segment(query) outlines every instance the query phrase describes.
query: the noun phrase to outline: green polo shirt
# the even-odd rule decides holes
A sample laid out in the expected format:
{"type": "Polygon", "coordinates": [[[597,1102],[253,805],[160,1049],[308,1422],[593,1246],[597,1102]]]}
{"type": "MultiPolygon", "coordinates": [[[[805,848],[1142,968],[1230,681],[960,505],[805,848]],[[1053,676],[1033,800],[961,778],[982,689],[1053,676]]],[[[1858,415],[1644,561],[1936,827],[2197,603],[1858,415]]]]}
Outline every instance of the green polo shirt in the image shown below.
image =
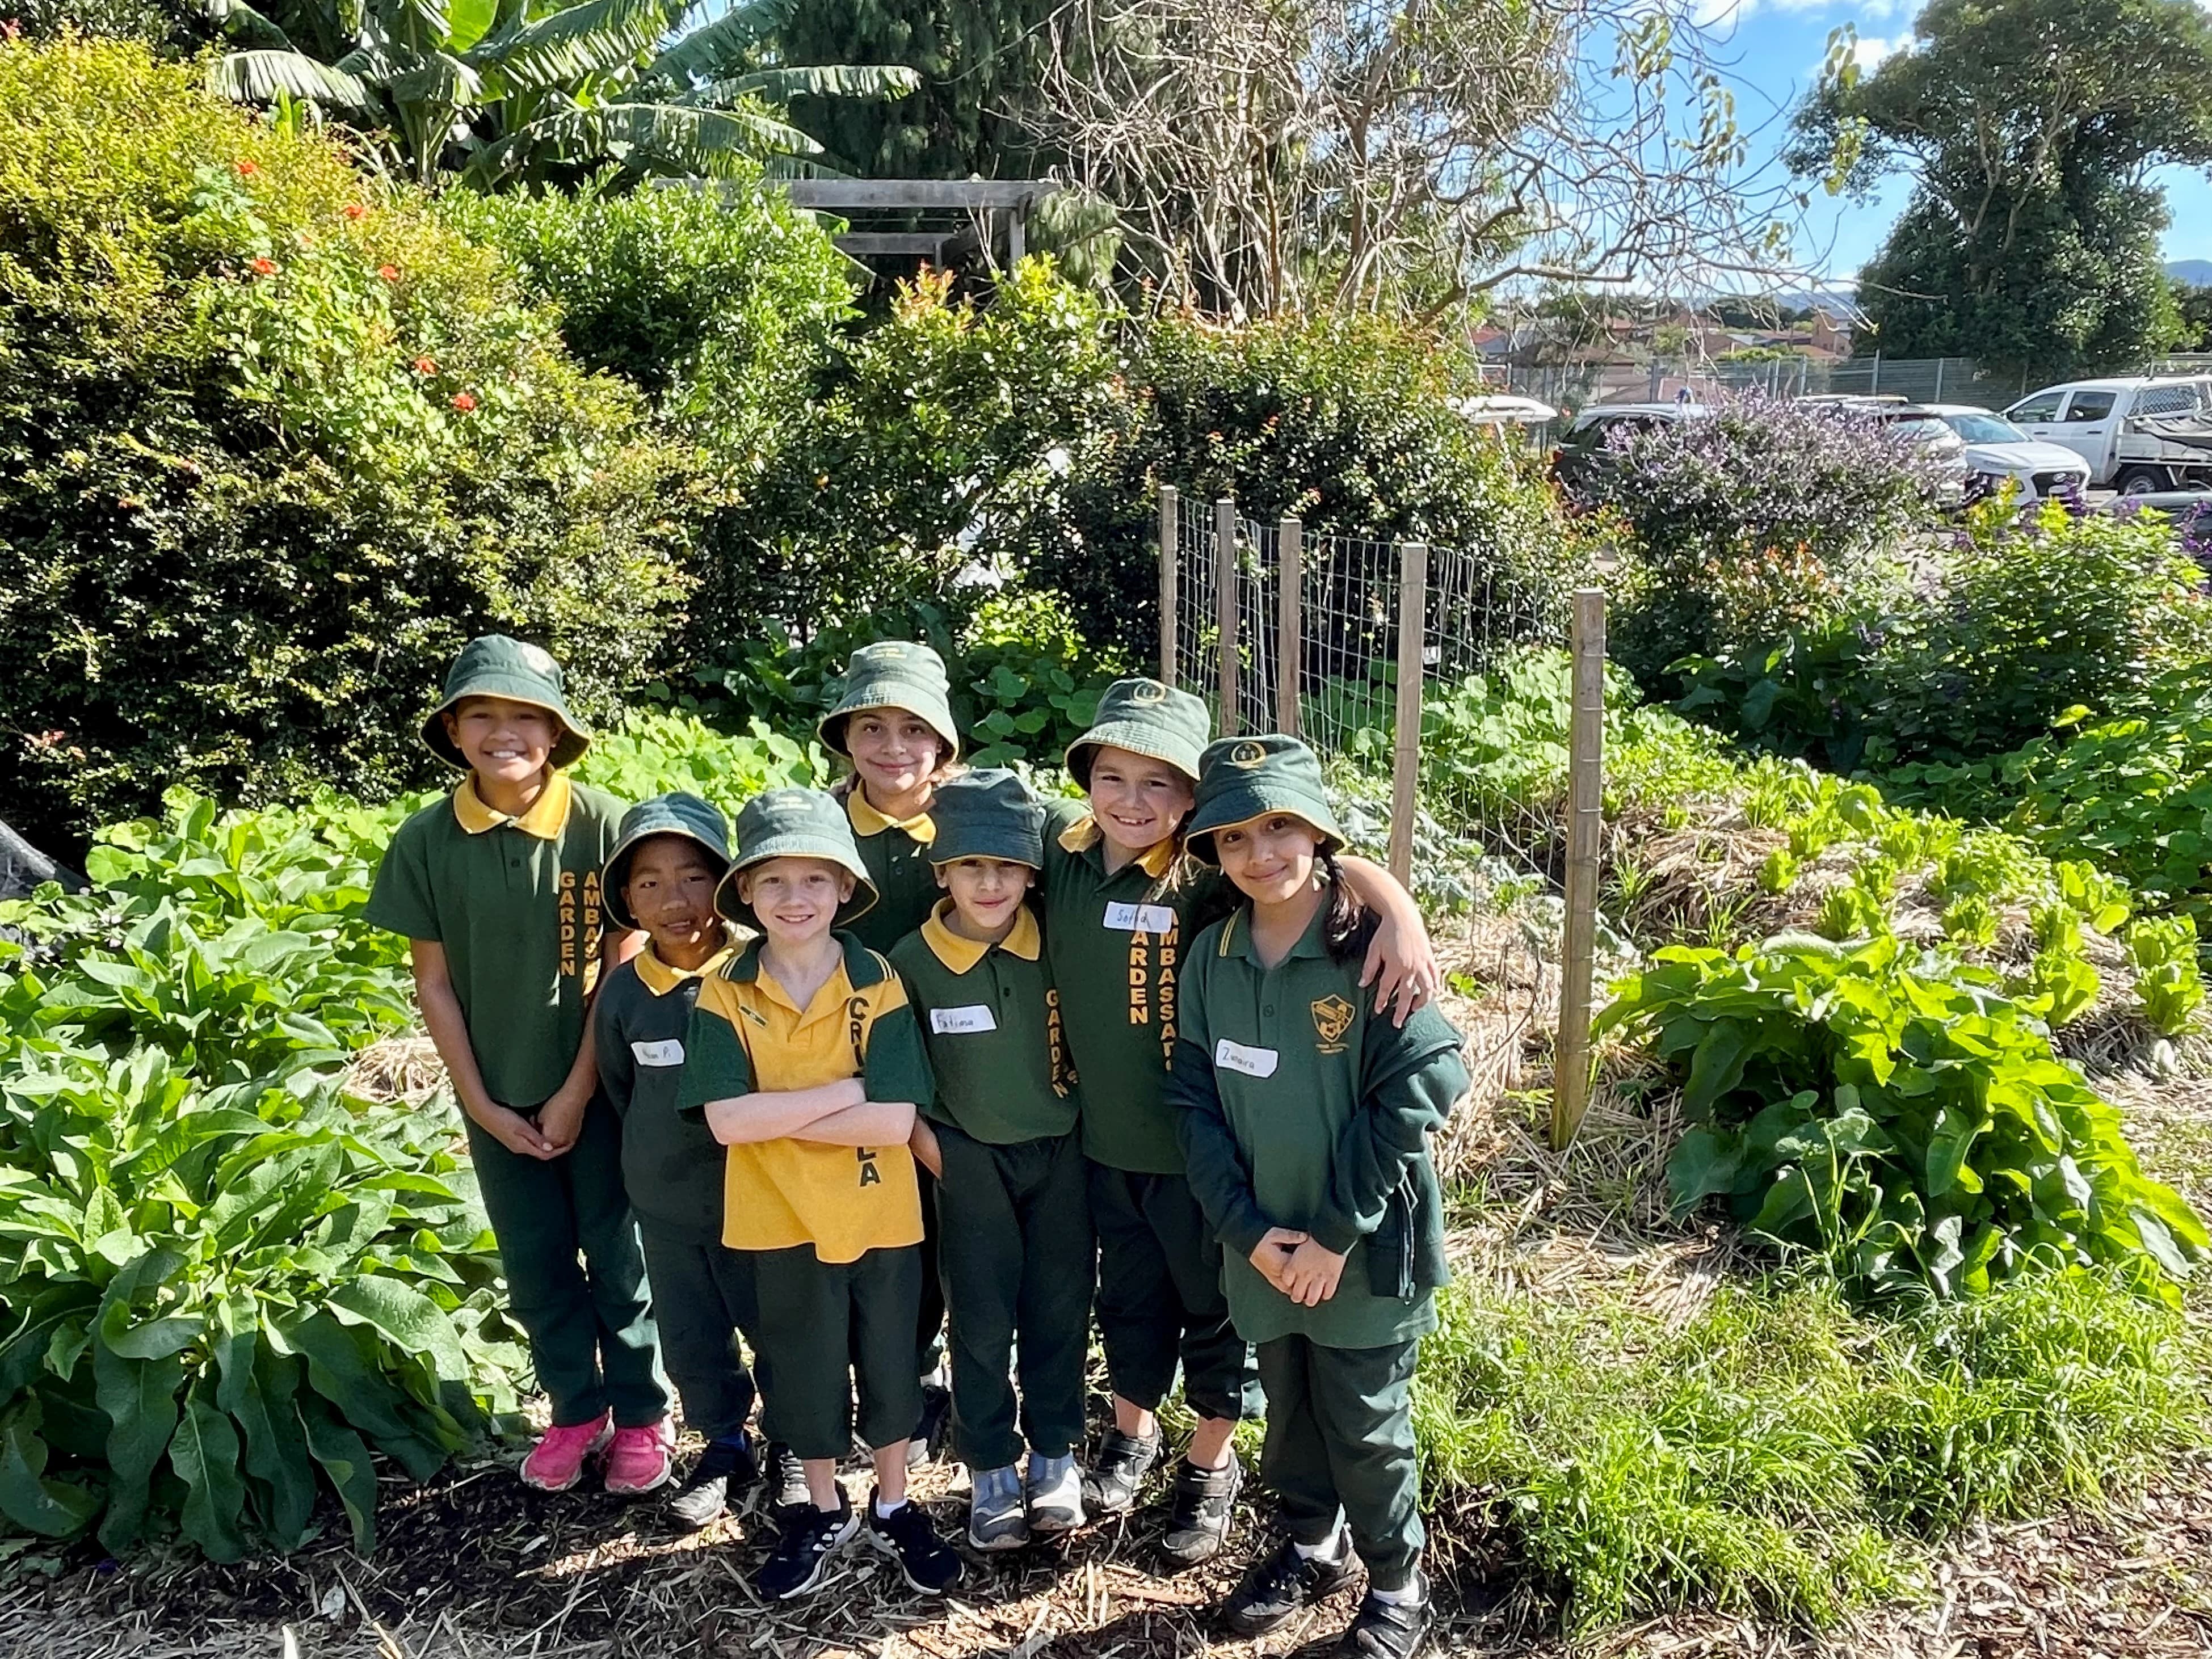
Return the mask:
{"type": "Polygon", "coordinates": [[[940,896],[928,855],[935,829],[927,812],[904,821],[890,819],[872,808],[856,781],[844,797],[844,805],[861,859],[878,892],[878,902],[852,922],[848,931],[869,948],[887,955],[895,945],[923,925],[940,896]]]}
{"type": "Polygon", "coordinates": [[[441,945],[479,1071],[491,1098],[515,1109],[532,1109],[549,1099],[566,1079],[583,1037],[587,996],[597,977],[602,929],[599,871],[617,841],[622,804],[557,772],[528,812],[510,819],[483,805],[468,779],[449,797],[414,813],[397,831],[379,869],[364,917],[374,927],[441,945]]]}
{"type": "Polygon", "coordinates": [[[890,957],[906,982],[937,1082],[927,1115],[988,1144],[1004,1145],[1065,1134],[1075,1127],[1078,1114],[1073,1077],[1066,1060],[1059,1000],[1042,959],[1041,933],[1034,914],[1024,905],[1006,940],[987,945],[956,935],[945,923],[952,902],[947,897],[921,928],[893,948],[890,957]]]}
{"type": "Polygon", "coordinates": [[[1048,804],[1042,880],[1047,964],[1060,995],[1069,1046],[1082,1085],[1081,1121],[1085,1153],[1095,1162],[1133,1173],[1180,1174],[1184,1168],[1173,1116],[1162,1098],[1166,1071],[1176,1042],[1180,945],[1188,917],[1214,901],[1223,884],[1218,875],[1162,847],[1109,876],[1102,837],[1083,802],[1062,799],[1048,804]]]}
{"type": "Polygon", "coordinates": [[[697,970],[676,969],[662,963],[651,946],[610,974],[592,1002],[596,1060],[603,1090],[623,1121],[622,1166],[629,1201],[640,1218],[673,1236],[700,1245],[718,1245],[722,1236],[726,1152],[699,1116],[679,1114],[678,1105],[687,1038],[702,979],[722,970],[733,953],[727,946],[697,970]]]}
{"type": "Polygon", "coordinates": [[[1358,981],[1359,963],[1332,961],[1325,946],[1326,905],[1291,952],[1273,968],[1262,966],[1251,947],[1249,907],[1203,931],[1195,941],[1182,985],[1182,1034],[1170,1094],[1181,1112],[1193,1188],[1224,1245],[1224,1285],[1237,1331],[1254,1344],[1295,1334],[1330,1348],[1374,1348],[1435,1328],[1433,1287],[1443,1280],[1441,1200],[1427,1140],[1469,1086],[1458,1034],[1431,1007],[1418,1012],[1401,1030],[1375,1012],[1358,981]],[[1270,1224],[1310,1232],[1328,1249],[1349,1254],[1336,1293],[1316,1308],[1302,1308],[1263,1279],[1248,1258],[1270,1224]]]}

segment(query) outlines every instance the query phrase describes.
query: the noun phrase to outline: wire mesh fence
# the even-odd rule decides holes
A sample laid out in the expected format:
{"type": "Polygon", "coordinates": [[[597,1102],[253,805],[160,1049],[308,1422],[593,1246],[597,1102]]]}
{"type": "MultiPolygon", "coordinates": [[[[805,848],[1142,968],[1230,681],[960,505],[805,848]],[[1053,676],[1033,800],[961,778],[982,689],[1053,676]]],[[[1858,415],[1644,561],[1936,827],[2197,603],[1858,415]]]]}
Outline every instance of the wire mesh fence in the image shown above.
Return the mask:
{"type": "MultiPolygon", "coordinates": [[[[1206,697],[1222,735],[1279,730],[1302,737],[1321,755],[1354,842],[1379,853],[1425,902],[1468,913],[1470,978],[1500,992],[1514,1016],[1474,1039],[1476,1055],[1513,1071],[1507,1052],[1559,1006],[1561,1060],[1577,1064],[1587,1034],[1590,934],[1594,921],[1603,646],[1601,596],[1577,596],[1583,628],[1571,631],[1556,604],[1518,585],[1478,551],[1306,532],[1296,520],[1263,524],[1239,514],[1232,501],[1192,501],[1164,489],[1160,523],[1161,674],[1206,697]]],[[[1565,1109],[1579,1116],[1578,1088],[1569,1087],[1565,1109]]]]}

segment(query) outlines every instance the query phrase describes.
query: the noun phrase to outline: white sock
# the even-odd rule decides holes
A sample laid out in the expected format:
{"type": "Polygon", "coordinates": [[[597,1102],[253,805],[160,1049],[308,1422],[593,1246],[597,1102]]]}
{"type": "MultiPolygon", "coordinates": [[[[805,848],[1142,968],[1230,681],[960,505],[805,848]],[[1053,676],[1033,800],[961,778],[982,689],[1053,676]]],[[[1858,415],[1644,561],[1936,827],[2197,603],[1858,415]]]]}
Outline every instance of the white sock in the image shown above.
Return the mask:
{"type": "Polygon", "coordinates": [[[872,1508],[878,1519],[887,1520],[905,1506],[907,1500],[902,1498],[896,1503],[887,1505],[878,1498],[873,1500],[872,1508]]]}
{"type": "Polygon", "coordinates": [[[1300,1559],[1322,1561],[1334,1564],[1343,1559],[1349,1542],[1346,1534],[1340,1528],[1328,1541],[1320,1545],[1309,1545],[1293,1540],[1294,1549],[1300,1559]]]}
{"type": "Polygon", "coordinates": [[[1370,1584],[1368,1592],[1378,1601],[1393,1606],[1416,1606],[1424,1600],[1423,1587],[1418,1577],[1401,1588],[1395,1590],[1386,1590],[1370,1584]]]}

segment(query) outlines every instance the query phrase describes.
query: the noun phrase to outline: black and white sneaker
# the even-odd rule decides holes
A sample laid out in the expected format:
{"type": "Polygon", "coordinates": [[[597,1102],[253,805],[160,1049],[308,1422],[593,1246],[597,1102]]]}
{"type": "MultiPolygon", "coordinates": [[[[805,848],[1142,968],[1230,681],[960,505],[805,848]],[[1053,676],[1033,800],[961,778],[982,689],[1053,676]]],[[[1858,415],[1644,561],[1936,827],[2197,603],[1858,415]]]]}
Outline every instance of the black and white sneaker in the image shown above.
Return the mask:
{"type": "Polygon", "coordinates": [[[767,1443],[762,1460],[765,1485],[763,1495],[769,1506],[771,1516],[779,1526],[793,1518],[799,1518],[813,1506],[802,1462],[786,1443],[773,1441],[767,1443]]]}
{"type": "Polygon", "coordinates": [[[667,1504],[668,1516],[679,1527],[696,1531],[713,1523],[727,1511],[730,1498],[758,1477],[758,1465],[750,1437],[742,1432],[735,1436],[710,1442],[667,1504]]]}
{"type": "Polygon", "coordinates": [[[1093,1518],[1124,1512],[1133,1504],[1145,1480],[1157,1462],[1163,1449],[1158,1433],[1142,1437],[1126,1435],[1116,1429],[1108,1431],[1091,1468],[1083,1474],[1080,1492],[1085,1507],[1093,1518]]]}
{"type": "Polygon", "coordinates": [[[1277,1627],[1296,1613],[1322,1600],[1345,1584],[1353,1576],[1353,1560],[1347,1539],[1340,1532],[1335,1559],[1303,1556],[1290,1539],[1250,1568],[1224,1607],[1224,1620],[1235,1633],[1246,1638],[1261,1636],[1277,1627]]]}
{"type": "Polygon", "coordinates": [[[963,1575],[963,1564],[958,1554],[938,1535],[928,1514],[917,1504],[909,1499],[887,1517],[878,1515],[872,1492],[866,1510],[866,1525],[869,1540],[895,1560],[908,1586],[924,1595],[942,1595],[957,1584],[963,1575]]]}
{"type": "Polygon", "coordinates": [[[1232,1450],[1227,1463],[1218,1470],[1200,1470],[1184,1460],[1178,1467],[1173,1489],[1173,1508],[1161,1547],[1169,1559],[1179,1565],[1190,1566],[1207,1559],[1218,1553],[1231,1526],[1234,1504],[1243,1483],[1242,1464],[1232,1450]]]}
{"type": "Polygon", "coordinates": [[[786,1601],[810,1593],[818,1587],[831,1559],[860,1529],[860,1520],[846,1495],[840,1492],[840,1508],[834,1511],[822,1510],[809,1504],[805,1513],[785,1522],[776,1547],[757,1577],[756,1586],[764,1598],[786,1601]]]}
{"type": "Polygon", "coordinates": [[[1427,1638],[1432,1618],[1429,1580],[1417,1571],[1413,1584],[1419,1599],[1404,1603],[1381,1601],[1370,1589],[1355,1618],[1331,1650],[1332,1659],[1413,1659],[1427,1638]]]}

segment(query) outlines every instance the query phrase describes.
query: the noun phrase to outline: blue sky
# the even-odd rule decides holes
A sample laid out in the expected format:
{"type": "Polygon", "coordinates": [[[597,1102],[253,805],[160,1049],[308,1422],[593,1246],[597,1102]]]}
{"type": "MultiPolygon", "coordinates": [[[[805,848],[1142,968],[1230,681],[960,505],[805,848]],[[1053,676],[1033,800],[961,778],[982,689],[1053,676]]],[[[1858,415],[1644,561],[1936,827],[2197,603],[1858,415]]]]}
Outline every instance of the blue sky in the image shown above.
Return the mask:
{"type": "MultiPolygon", "coordinates": [[[[1725,57],[1735,60],[1739,122],[1747,129],[1768,128],[1759,143],[1769,152],[1780,142],[1788,109],[1816,80],[1832,30],[1850,22],[1858,28],[1860,61],[1869,65],[1910,42],[1916,5],[1909,0],[1693,0],[1699,15],[1713,21],[1725,57]]],[[[1817,190],[1796,256],[1805,267],[1833,276],[1850,276],[1879,245],[1910,191],[1905,179],[1892,179],[1878,200],[1863,208],[1827,198],[1817,190]]],[[[2212,258],[2212,180],[2200,172],[2167,168],[2158,180],[2166,186],[2172,222],[2163,239],[2166,258],[2212,258]]]]}

